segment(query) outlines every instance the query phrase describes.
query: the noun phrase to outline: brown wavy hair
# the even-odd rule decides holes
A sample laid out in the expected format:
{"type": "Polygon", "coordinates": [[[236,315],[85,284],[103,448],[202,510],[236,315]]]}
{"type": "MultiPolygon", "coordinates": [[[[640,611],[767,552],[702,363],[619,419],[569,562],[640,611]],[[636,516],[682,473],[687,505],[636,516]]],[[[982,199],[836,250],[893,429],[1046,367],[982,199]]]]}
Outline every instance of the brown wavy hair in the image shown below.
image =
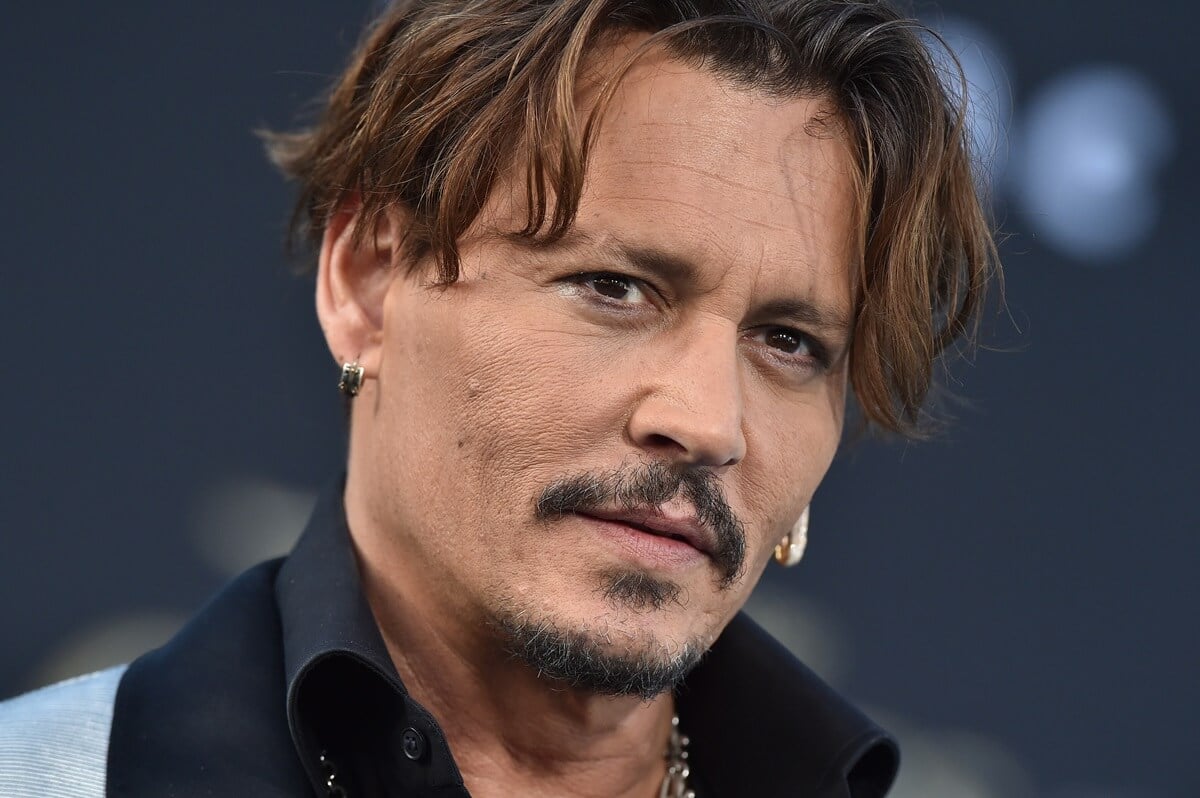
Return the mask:
{"type": "Polygon", "coordinates": [[[752,89],[777,97],[822,96],[831,100],[856,154],[859,212],[855,319],[850,352],[850,382],[864,418],[887,430],[915,437],[926,429],[924,408],[940,357],[957,339],[973,340],[988,283],[999,271],[991,229],[974,186],[965,121],[965,82],[957,68],[948,76],[929,48],[937,37],[884,2],[828,0],[396,0],[374,19],[328,96],[315,125],[297,132],[265,134],[272,160],[300,186],[291,230],[296,239],[319,244],[330,216],[352,196],[361,202],[355,236],[374,229],[379,214],[396,205],[407,210],[409,225],[402,249],[410,266],[431,257],[441,281],[454,282],[459,272],[458,244],[498,182],[517,163],[523,164],[528,216],[520,235],[549,242],[567,233],[576,215],[595,124],[623,71],[614,77],[584,120],[574,100],[585,57],[607,37],[638,32],[652,34],[641,47],[664,46],[672,56],[752,89]]]}

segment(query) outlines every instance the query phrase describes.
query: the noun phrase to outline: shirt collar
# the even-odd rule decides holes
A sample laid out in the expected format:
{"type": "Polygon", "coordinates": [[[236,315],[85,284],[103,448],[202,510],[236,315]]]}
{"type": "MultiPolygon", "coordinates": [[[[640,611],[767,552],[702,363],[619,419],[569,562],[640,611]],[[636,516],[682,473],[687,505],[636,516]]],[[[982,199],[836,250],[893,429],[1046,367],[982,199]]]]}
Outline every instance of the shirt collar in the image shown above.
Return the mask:
{"type": "Polygon", "coordinates": [[[394,667],[364,594],[342,503],[343,482],[321,494],[306,529],[279,572],[274,586],[280,614],[287,692],[288,723],[303,765],[319,794],[326,794],[331,774],[344,784],[351,779],[381,780],[351,794],[388,794],[402,788],[462,790],[462,780],[441,729],[431,715],[409,696],[394,667]],[[396,763],[395,772],[379,772],[379,763],[396,763]]]}
{"type": "MultiPolygon", "coordinates": [[[[400,783],[464,793],[461,777],[437,720],[410,697],[395,670],[363,592],[342,503],[342,484],[322,494],[303,536],[279,572],[276,584],[287,685],[287,715],[293,738],[312,783],[323,790],[330,775],[330,762],[341,769],[334,778],[348,779],[347,771],[363,772],[363,758],[379,757],[398,763],[400,783]]],[[[803,795],[881,798],[892,783],[898,766],[898,752],[893,739],[833,691],[746,616],[739,613],[679,691],[676,701],[682,728],[691,739],[691,759],[700,782],[715,795],[803,795]]]]}
{"type": "Polygon", "coordinates": [[[728,625],[707,656],[690,675],[676,697],[680,724],[690,738],[691,758],[701,770],[706,762],[718,763],[717,767],[704,770],[705,782],[716,795],[794,796],[849,796],[853,798],[883,798],[898,772],[899,752],[892,738],[820,679],[746,615],[741,613],[728,625]]]}

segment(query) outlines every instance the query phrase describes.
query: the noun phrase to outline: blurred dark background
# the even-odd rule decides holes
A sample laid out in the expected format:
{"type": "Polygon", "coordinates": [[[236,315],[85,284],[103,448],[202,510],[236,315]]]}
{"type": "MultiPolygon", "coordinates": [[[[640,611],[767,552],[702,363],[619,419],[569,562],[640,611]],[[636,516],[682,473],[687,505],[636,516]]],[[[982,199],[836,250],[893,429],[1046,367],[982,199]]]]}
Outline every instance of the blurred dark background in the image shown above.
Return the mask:
{"type": "MultiPolygon", "coordinates": [[[[800,569],[771,572],[752,610],[828,678],[897,730],[907,756],[896,798],[1193,798],[1200,795],[1200,527],[1194,459],[1199,452],[1196,299],[1200,284],[1195,252],[1200,111],[1196,99],[1198,12],[1191,4],[950,0],[914,9],[958,50],[976,89],[976,135],[1004,241],[1009,312],[991,323],[993,347],[956,370],[957,392],[970,401],[949,433],[930,444],[861,443],[841,455],[814,502],[810,552],[800,569]]],[[[10,380],[0,402],[4,457],[0,508],[0,697],[127,658],[163,639],[242,566],[288,548],[318,488],[339,470],[343,443],[336,371],[314,320],[311,280],[293,277],[280,245],[292,194],[264,159],[254,128],[290,126],[337,69],[370,11],[367,3],[268,2],[250,4],[85,3],[13,4],[0,27],[5,99],[0,139],[2,229],[0,315],[10,380]]]]}

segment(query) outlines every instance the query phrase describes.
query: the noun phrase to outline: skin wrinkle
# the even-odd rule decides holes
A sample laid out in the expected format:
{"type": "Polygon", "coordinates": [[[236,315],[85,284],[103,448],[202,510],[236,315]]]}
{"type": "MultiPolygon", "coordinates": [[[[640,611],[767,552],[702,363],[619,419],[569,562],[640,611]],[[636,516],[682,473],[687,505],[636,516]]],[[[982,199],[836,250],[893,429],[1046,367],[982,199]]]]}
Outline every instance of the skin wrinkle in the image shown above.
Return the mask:
{"type": "MultiPolygon", "coordinates": [[[[694,175],[702,177],[727,186],[731,188],[755,192],[767,197],[784,200],[792,201],[793,197],[786,192],[765,191],[757,187],[731,177],[726,177],[713,170],[684,165],[675,165],[665,167],[688,172],[694,175]]],[[[644,167],[653,166],[657,168],[664,168],[664,164],[649,161],[630,158],[625,160],[625,165],[633,167],[644,167]]]]}
{"type": "MultiPolygon", "coordinates": [[[[716,222],[725,222],[730,216],[712,212],[700,202],[687,202],[676,200],[673,204],[684,207],[695,212],[701,216],[716,222]]],[[[647,200],[643,197],[635,195],[610,194],[603,197],[606,201],[634,204],[650,205],[652,211],[659,203],[653,200],[647,200]]],[[[769,232],[791,232],[792,228],[784,226],[774,226],[757,220],[744,217],[736,217],[736,221],[749,225],[757,227],[769,232]]],[[[698,227],[696,231],[705,230],[705,227],[698,227]]]]}
{"type": "MultiPolygon", "coordinates": [[[[332,301],[318,302],[332,351],[362,351],[369,377],[353,406],[346,509],[370,602],[402,679],[443,725],[472,795],[650,795],[662,776],[661,752],[644,745],[663,734],[672,709],[671,694],[657,692],[705,651],[750,594],[779,539],[810,499],[838,447],[846,382],[844,365],[824,374],[790,370],[768,355],[764,341],[743,334],[764,302],[805,297],[824,307],[850,307],[849,262],[839,243],[847,238],[852,200],[840,141],[793,135],[820,106],[816,101],[770,102],[726,88],[708,74],[680,68],[658,77],[635,66],[612,103],[624,112],[606,120],[593,155],[576,225],[591,237],[613,232],[689,259],[701,270],[699,285],[679,296],[678,307],[614,314],[581,294],[549,290],[588,265],[550,247],[535,258],[502,237],[523,223],[522,192],[501,187],[462,246],[462,278],[434,288],[424,274],[394,268],[381,309],[339,316],[332,301]],[[735,577],[723,588],[715,561],[703,557],[687,567],[665,570],[629,558],[578,516],[538,523],[531,508],[548,486],[573,474],[620,472],[652,461],[713,478],[743,530],[745,550],[735,577]],[[740,152],[733,141],[711,153],[691,151],[664,125],[648,140],[641,123],[679,118],[702,130],[722,116],[741,120],[771,145],[740,152]],[[614,568],[677,584],[676,600],[645,604],[604,595],[614,568]],[[771,152],[795,146],[795,168],[813,172],[803,184],[827,201],[779,200],[786,179],[771,152]],[[596,667],[592,677],[573,685],[546,665],[560,667],[564,634],[596,667]],[[623,667],[630,696],[612,698],[595,688],[623,667]],[[757,190],[733,191],[710,174],[747,175],[757,190]],[[652,92],[659,102],[644,102],[656,79],[682,82],[672,93],[652,92]],[[509,655],[520,644],[546,648],[521,660],[509,655]],[[791,223],[797,213],[814,217],[804,230],[791,223]]],[[[347,274],[353,302],[355,279],[379,259],[347,244],[323,247],[321,271],[347,274]]],[[[378,239],[387,248],[400,238],[403,214],[392,214],[378,239]]],[[[716,124],[713,137],[733,135],[716,124]]]]}

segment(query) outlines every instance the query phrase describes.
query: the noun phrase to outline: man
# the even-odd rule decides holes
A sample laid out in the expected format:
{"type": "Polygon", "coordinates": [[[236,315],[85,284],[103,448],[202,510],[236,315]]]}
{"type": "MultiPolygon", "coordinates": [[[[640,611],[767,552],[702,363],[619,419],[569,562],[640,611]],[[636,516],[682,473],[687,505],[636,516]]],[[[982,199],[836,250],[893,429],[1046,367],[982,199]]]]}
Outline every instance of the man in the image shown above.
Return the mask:
{"type": "Polygon", "coordinates": [[[738,612],[772,557],[793,564],[803,550],[809,503],[837,448],[851,391],[866,418],[892,431],[915,432],[936,355],[973,321],[991,259],[991,242],[973,191],[961,120],[913,26],[882,5],[833,1],[632,3],[615,0],[429,2],[395,2],[371,27],[312,130],[271,137],[273,157],[301,186],[300,214],[318,250],[317,311],[350,405],[347,474],[321,501],[293,554],[243,574],[167,645],[128,666],[10,701],[0,759],[0,794],[15,795],[206,796],[884,796],[895,775],[894,743],[738,612]]]}

